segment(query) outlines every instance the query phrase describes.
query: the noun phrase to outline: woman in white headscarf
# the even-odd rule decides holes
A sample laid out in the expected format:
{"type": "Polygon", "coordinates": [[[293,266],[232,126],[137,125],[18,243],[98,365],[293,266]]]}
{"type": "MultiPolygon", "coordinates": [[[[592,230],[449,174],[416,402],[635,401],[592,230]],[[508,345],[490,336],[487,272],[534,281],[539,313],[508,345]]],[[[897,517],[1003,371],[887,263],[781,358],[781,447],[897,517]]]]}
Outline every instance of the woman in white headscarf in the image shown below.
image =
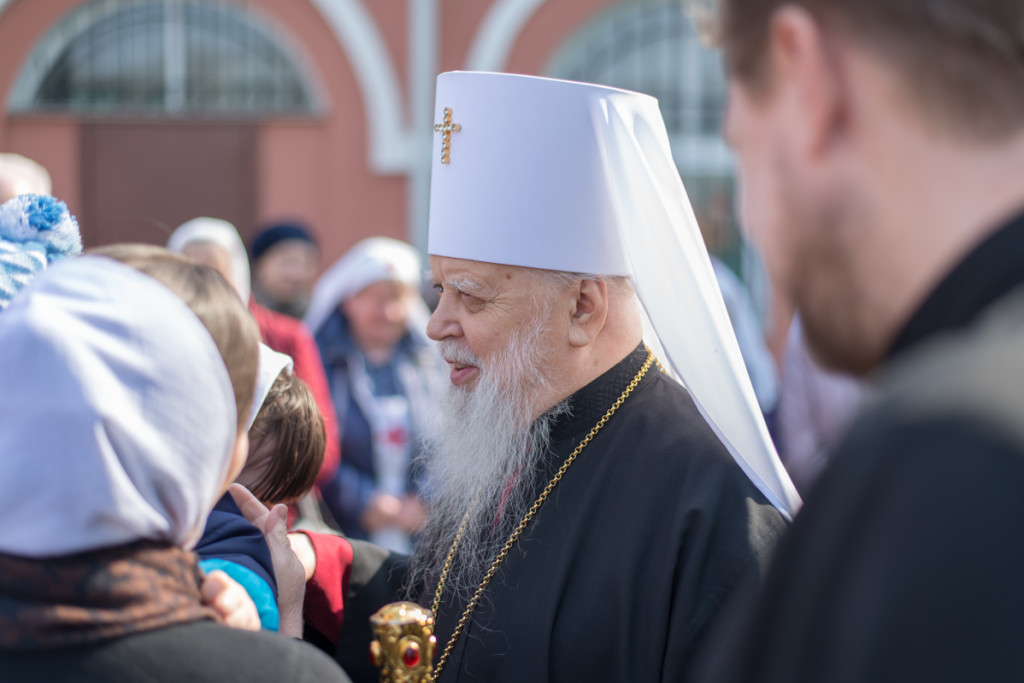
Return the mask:
{"type": "Polygon", "coordinates": [[[417,493],[417,481],[412,468],[417,440],[426,420],[426,413],[447,371],[424,333],[429,312],[419,293],[422,271],[420,256],[411,245],[383,236],[362,240],[332,266],[316,284],[306,316],[323,360],[341,432],[342,460],[334,480],[322,490],[325,501],[343,531],[351,537],[368,540],[398,552],[410,551],[410,536],[423,522],[426,511],[417,493]]]}
{"type": "Polygon", "coordinates": [[[216,273],[154,247],[150,257],[126,265],[95,254],[60,262],[43,272],[5,309],[0,327],[0,375],[9,391],[0,392],[0,491],[5,507],[4,523],[0,528],[0,670],[9,681],[136,681],[222,681],[242,676],[248,681],[346,680],[336,666],[321,654],[294,640],[226,628],[201,601],[198,563],[191,551],[213,504],[244,462],[247,445],[244,431],[254,387],[258,332],[239,301],[216,273]]]}

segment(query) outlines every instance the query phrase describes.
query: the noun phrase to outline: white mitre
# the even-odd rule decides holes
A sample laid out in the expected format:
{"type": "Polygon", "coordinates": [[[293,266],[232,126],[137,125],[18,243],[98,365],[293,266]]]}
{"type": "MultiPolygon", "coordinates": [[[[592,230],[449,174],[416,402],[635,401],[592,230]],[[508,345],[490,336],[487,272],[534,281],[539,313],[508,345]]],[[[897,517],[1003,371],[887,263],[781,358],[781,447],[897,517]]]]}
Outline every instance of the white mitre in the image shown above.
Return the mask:
{"type": "Polygon", "coordinates": [[[429,254],[470,260],[588,274],[630,276],[658,339],[647,341],[664,351],[671,369],[688,389],[701,412],[750,479],[785,516],[793,517],[801,501],[773,446],[758,405],[695,218],[671,155],[668,137],[656,100],[643,94],[596,85],[500,73],[452,72],[437,77],[428,248],[429,254]]]}

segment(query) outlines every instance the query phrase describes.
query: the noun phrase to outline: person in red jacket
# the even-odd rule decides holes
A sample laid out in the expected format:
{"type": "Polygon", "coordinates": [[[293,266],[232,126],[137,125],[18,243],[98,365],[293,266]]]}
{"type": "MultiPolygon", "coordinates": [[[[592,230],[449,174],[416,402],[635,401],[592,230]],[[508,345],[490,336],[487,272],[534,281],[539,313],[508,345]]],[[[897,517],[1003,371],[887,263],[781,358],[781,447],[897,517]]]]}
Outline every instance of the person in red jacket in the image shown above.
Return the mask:
{"type": "Polygon", "coordinates": [[[217,269],[236,289],[257,322],[263,342],[271,348],[292,357],[295,375],[305,381],[312,391],[324,420],[326,445],[323,465],[317,479],[317,486],[324,486],[332,480],[340,460],[340,442],[336,417],[318,349],[308,329],[301,321],[270,310],[254,301],[251,296],[249,263],[245,247],[235,226],[224,220],[200,216],[182,224],[172,234],[167,245],[169,249],[217,269]]]}

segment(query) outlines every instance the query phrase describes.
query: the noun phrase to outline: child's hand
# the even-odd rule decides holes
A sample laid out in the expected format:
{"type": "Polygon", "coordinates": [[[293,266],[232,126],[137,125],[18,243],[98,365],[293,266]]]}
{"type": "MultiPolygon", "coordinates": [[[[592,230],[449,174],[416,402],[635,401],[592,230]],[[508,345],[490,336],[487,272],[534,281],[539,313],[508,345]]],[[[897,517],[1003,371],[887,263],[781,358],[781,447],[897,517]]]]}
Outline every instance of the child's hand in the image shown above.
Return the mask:
{"type": "Polygon", "coordinates": [[[204,604],[215,610],[222,618],[225,624],[234,628],[257,631],[261,629],[260,619],[256,606],[245,589],[221,570],[214,570],[207,575],[201,586],[201,596],[204,604]]]}

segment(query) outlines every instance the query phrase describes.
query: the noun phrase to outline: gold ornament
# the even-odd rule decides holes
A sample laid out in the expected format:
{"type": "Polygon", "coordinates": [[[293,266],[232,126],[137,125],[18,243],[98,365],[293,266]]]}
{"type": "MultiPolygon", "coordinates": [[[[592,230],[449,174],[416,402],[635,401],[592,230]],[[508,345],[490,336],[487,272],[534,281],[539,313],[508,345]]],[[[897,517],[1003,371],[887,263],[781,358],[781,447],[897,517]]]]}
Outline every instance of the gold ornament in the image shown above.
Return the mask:
{"type": "Polygon", "coordinates": [[[430,611],[412,602],[399,602],[386,605],[369,618],[376,638],[371,644],[371,657],[375,665],[381,669],[381,683],[428,683],[433,680],[432,666],[436,645],[436,638],[433,634],[434,619],[430,611]]]}
{"type": "Polygon", "coordinates": [[[450,163],[450,153],[452,133],[461,131],[461,124],[453,123],[452,118],[453,112],[451,108],[445,107],[443,111],[443,121],[434,125],[434,131],[442,133],[442,142],[441,163],[447,165],[450,163]]]}

